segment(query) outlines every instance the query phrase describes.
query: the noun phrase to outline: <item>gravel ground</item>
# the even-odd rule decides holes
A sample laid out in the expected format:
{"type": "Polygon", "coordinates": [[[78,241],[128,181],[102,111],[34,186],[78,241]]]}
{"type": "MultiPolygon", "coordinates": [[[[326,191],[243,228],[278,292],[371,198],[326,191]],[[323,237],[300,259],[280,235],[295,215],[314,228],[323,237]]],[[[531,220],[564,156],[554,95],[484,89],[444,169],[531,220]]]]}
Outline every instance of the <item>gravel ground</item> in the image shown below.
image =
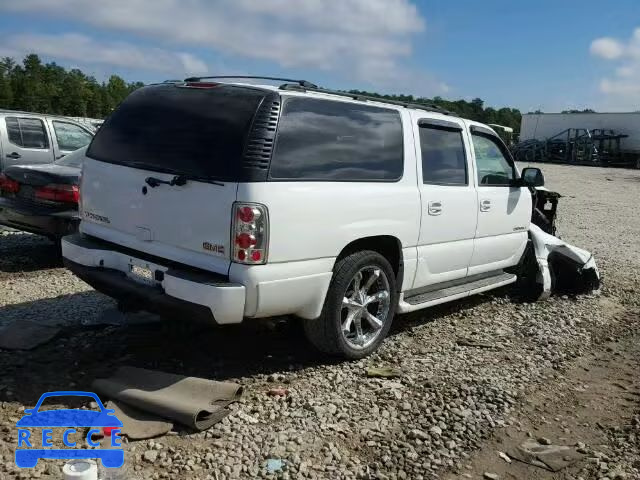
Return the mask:
{"type": "MultiPolygon", "coordinates": [[[[30,408],[44,390],[89,389],[91,381],[124,364],[242,383],[246,394],[225,419],[209,431],[197,434],[182,431],[154,440],[126,444],[127,478],[185,478],[208,479],[243,478],[483,478],[492,466],[479,459],[504,432],[525,430],[522,419],[532,402],[551,408],[563,404],[576,389],[574,369],[581,368],[580,385],[598,387],[614,369],[619,377],[637,372],[640,314],[640,215],[636,214],[640,197],[640,171],[544,165],[548,187],[565,195],[560,204],[559,236],[594,253],[605,282],[601,293],[576,297],[552,297],[549,301],[531,304],[511,302],[505,290],[398,318],[382,350],[362,362],[337,363],[312,353],[294,324],[271,326],[263,322],[207,331],[155,324],[124,327],[81,327],[78,321],[93,322],[114,303],[87,287],[53,261],[54,248],[45,240],[19,233],[0,232],[0,325],[22,318],[65,326],[61,336],[31,352],[0,352],[0,478],[60,478],[60,462],[41,461],[36,469],[21,471],[14,467],[15,423],[24,408],[30,408]],[[403,371],[400,379],[369,379],[364,372],[368,366],[393,366],[403,371]],[[592,367],[579,363],[590,357],[601,359],[609,370],[591,376],[592,367]],[[284,461],[282,470],[269,474],[264,464],[268,458],[284,461]],[[460,337],[486,343],[486,348],[457,345],[460,337]],[[288,390],[286,397],[269,396],[268,390],[282,386],[288,390]]],[[[584,443],[585,460],[554,475],[532,466],[525,475],[499,478],[640,479],[640,386],[631,379],[622,403],[611,418],[596,417],[597,408],[582,413],[595,419],[574,430],[548,416],[542,424],[561,427],[557,441],[584,443]]],[[[612,410],[605,403],[599,410],[612,410]]]]}

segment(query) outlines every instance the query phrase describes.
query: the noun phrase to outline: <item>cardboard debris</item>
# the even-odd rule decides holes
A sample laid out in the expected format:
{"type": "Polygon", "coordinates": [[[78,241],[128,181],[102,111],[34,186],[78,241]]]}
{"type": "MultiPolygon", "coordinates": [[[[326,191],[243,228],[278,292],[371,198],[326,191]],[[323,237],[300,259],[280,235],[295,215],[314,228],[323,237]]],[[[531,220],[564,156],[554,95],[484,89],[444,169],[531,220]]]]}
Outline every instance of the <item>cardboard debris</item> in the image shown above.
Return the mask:
{"type": "MultiPolygon", "coordinates": [[[[92,386],[95,390],[109,398],[117,404],[128,422],[128,428],[134,438],[151,438],[147,435],[157,436],[166,428],[164,421],[171,423],[176,422],[197,431],[206,430],[230,413],[226,407],[231,403],[238,400],[242,393],[242,387],[236,383],[218,382],[201,378],[191,377],[131,367],[120,367],[111,378],[94,380],[92,386]]],[[[121,433],[128,434],[126,426],[121,433]]]]}
{"type": "Polygon", "coordinates": [[[154,415],[127,405],[126,403],[111,400],[106,404],[106,408],[113,409],[115,415],[123,424],[120,434],[134,440],[138,440],[158,437],[166,434],[173,429],[173,422],[158,417],[154,415]]]}

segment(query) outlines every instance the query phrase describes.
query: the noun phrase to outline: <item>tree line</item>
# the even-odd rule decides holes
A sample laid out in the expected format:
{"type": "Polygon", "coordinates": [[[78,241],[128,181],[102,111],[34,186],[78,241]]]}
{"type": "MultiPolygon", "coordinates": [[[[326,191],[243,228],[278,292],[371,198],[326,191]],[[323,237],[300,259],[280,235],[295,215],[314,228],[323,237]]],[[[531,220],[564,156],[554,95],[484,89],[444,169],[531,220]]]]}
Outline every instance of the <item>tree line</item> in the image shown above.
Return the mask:
{"type": "Polygon", "coordinates": [[[67,70],[54,62],[43,64],[38,55],[32,54],[26,56],[20,64],[10,57],[0,59],[0,108],[52,114],[98,118],[104,118],[130,93],[144,84],[140,82],[129,83],[117,75],[111,75],[106,82],[99,82],[92,76],[86,74],[78,69],[67,70]]]}
{"type": "MultiPolygon", "coordinates": [[[[104,118],[132,91],[143,86],[142,82],[127,82],[117,75],[111,75],[107,81],[100,82],[78,69],[67,70],[54,62],[43,63],[37,54],[28,54],[20,64],[8,56],[0,60],[0,108],[73,116],[104,118]]],[[[411,95],[383,95],[376,93],[353,90],[349,93],[366,95],[389,100],[438,106],[465,118],[485,123],[501,124],[519,131],[521,119],[521,113],[518,109],[485,107],[482,99],[477,98],[470,101],[462,100],[450,101],[438,96],[433,98],[415,97],[411,95]]]]}

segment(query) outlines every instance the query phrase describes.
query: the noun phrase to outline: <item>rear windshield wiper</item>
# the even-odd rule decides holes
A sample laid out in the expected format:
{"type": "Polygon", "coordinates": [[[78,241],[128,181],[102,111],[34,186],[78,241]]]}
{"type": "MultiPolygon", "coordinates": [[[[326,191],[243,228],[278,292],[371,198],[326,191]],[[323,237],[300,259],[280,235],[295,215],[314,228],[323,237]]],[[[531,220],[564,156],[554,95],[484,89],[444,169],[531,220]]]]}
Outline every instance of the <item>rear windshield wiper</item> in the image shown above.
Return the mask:
{"type": "Polygon", "coordinates": [[[144,180],[146,184],[153,188],[160,186],[161,184],[165,184],[171,186],[182,186],[186,184],[187,180],[186,176],[182,175],[175,175],[170,181],[166,181],[155,177],[148,177],[144,180]]]}
{"type": "MultiPolygon", "coordinates": [[[[147,177],[144,182],[151,187],[155,188],[163,184],[171,186],[184,186],[189,179],[186,175],[180,174],[174,176],[171,180],[167,181],[154,177],[147,177]]],[[[214,185],[224,186],[223,182],[219,182],[211,180],[205,180],[209,183],[216,184],[214,185]]],[[[198,179],[192,179],[195,180],[200,180],[198,179]]]]}

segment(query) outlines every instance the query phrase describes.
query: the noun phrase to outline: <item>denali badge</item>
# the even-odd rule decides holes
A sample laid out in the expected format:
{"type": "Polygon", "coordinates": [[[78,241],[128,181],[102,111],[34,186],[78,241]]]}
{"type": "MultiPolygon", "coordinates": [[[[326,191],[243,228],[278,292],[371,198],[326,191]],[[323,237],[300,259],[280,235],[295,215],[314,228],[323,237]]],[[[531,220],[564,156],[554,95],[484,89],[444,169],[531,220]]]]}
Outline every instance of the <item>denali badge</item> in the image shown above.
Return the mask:
{"type": "Polygon", "coordinates": [[[210,251],[217,254],[224,255],[224,245],[216,244],[212,244],[208,242],[204,242],[203,245],[203,249],[210,251]]]}
{"type": "Polygon", "coordinates": [[[84,216],[88,219],[98,222],[107,224],[111,224],[109,218],[104,216],[98,215],[94,213],[85,211],[84,216]]]}

